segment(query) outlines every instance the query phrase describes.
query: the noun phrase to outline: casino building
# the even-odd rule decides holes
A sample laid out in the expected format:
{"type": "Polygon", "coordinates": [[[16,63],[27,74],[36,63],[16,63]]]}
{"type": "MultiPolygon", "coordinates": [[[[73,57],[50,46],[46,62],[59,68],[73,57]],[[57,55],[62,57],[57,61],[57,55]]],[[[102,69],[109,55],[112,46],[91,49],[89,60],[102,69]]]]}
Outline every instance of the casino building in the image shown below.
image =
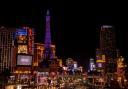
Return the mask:
{"type": "Polygon", "coordinates": [[[12,49],[14,45],[14,33],[16,29],[14,28],[7,28],[2,26],[0,29],[0,73],[4,71],[6,69],[12,70],[11,71],[12,73],[13,63],[12,65],[13,59],[12,61],[13,54],[13,50],[12,49]]]}
{"type": "Polygon", "coordinates": [[[14,75],[17,75],[18,80],[20,78],[24,79],[22,78],[26,78],[30,77],[27,75],[31,75],[32,71],[32,66],[34,51],[34,30],[32,28],[26,27],[22,27],[17,29],[16,28],[15,35],[15,39],[13,49],[13,66],[14,64],[13,71],[14,75]]]}
{"type": "MultiPolygon", "coordinates": [[[[44,53],[43,53],[45,48],[44,44],[40,43],[34,43],[34,55],[33,66],[36,67],[38,66],[39,62],[41,62],[43,57],[44,57],[44,53]]],[[[56,49],[55,45],[51,45],[52,50],[53,54],[54,58],[55,56],[56,49]]]]}

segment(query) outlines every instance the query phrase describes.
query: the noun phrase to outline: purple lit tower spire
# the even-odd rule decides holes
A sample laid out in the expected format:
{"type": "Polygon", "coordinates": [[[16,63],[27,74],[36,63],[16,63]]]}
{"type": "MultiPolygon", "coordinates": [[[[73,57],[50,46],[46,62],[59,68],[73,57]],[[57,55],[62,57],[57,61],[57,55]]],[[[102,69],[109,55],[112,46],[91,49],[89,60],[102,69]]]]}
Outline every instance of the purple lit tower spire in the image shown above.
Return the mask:
{"type": "Polygon", "coordinates": [[[53,59],[53,55],[51,47],[51,38],[50,25],[50,14],[49,10],[47,10],[46,17],[46,27],[45,38],[45,42],[44,47],[45,45],[44,55],[44,59],[53,59]]]}

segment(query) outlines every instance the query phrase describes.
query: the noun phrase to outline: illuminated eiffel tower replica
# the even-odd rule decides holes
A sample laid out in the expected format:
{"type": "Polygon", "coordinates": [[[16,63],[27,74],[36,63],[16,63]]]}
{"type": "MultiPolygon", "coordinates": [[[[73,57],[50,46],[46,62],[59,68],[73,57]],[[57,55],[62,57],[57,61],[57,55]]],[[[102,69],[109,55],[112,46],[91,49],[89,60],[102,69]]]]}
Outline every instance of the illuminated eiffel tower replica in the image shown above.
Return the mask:
{"type": "Polygon", "coordinates": [[[49,71],[50,72],[54,72],[58,71],[59,65],[59,61],[57,61],[57,59],[54,54],[53,51],[52,47],[51,46],[51,39],[50,24],[50,14],[49,10],[47,10],[46,17],[46,26],[45,39],[44,50],[43,55],[43,59],[39,64],[39,66],[45,69],[47,69],[48,67],[49,71]]]}

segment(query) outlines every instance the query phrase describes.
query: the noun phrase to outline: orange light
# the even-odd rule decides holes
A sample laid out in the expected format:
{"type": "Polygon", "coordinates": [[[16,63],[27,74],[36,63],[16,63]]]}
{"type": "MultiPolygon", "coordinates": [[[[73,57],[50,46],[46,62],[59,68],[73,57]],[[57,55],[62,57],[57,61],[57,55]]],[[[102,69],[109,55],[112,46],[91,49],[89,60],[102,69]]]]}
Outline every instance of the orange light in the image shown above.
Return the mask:
{"type": "Polygon", "coordinates": [[[15,71],[15,73],[18,73],[18,71],[15,71]]]}

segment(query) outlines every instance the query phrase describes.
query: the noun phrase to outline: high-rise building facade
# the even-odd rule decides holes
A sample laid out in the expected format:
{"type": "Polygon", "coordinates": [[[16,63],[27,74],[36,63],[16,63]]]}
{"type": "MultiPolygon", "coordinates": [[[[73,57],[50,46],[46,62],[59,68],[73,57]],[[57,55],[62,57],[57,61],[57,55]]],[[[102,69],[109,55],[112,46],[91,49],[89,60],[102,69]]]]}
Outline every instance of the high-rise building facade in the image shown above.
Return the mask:
{"type": "Polygon", "coordinates": [[[12,65],[13,59],[12,61],[13,51],[12,49],[14,45],[14,33],[16,29],[14,28],[9,28],[1,27],[0,30],[0,72],[5,71],[3,70],[8,69],[12,70],[13,64],[12,65]]]}
{"type": "Polygon", "coordinates": [[[110,58],[115,59],[117,55],[116,50],[116,43],[115,34],[115,30],[113,26],[108,25],[104,25],[101,27],[100,36],[100,48],[103,54],[104,53],[108,59],[112,59],[110,58]]]}
{"type": "Polygon", "coordinates": [[[104,25],[101,27],[100,36],[100,49],[103,55],[105,55],[106,67],[106,72],[108,73],[112,73],[116,72],[116,64],[117,52],[116,43],[115,34],[115,30],[113,26],[109,25],[104,25]]]}

